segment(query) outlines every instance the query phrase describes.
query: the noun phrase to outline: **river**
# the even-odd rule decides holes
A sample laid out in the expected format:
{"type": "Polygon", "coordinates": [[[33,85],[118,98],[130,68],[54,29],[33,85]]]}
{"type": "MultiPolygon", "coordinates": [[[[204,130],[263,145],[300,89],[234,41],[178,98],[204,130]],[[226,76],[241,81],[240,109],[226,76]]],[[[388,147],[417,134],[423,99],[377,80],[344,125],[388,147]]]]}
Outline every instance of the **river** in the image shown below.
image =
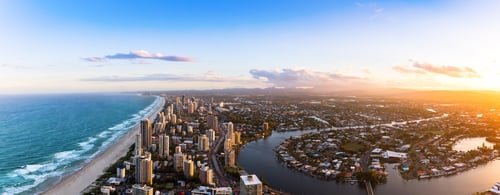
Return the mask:
{"type": "MultiPolygon", "coordinates": [[[[241,150],[237,159],[239,164],[250,174],[256,174],[268,182],[271,187],[295,194],[366,194],[365,189],[357,184],[353,185],[346,183],[338,183],[334,181],[326,181],[317,179],[296,171],[285,166],[277,159],[274,149],[286,139],[291,136],[295,136],[314,131],[307,130],[305,131],[279,132],[275,132],[269,137],[248,143],[241,150]]],[[[407,194],[411,195],[428,194],[471,194],[475,192],[483,191],[491,187],[495,182],[500,181],[500,161],[496,160],[485,165],[452,176],[421,180],[412,180],[406,181],[401,178],[398,171],[393,169],[394,165],[386,165],[386,169],[389,174],[386,184],[380,184],[375,187],[375,194],[407,194]]]]}
{"type": "Polygon", "coordinates": [[[459,140],[452,148],[454,150],[466,152],[470,150],[474,150],[478,148],[478,147],[482,147],[483,145],[489,148],[493,148],[494,144],[495,143],[493,143],[486,141],[486,137],[476,137],[474,138],[467,138],[459,140]]]}

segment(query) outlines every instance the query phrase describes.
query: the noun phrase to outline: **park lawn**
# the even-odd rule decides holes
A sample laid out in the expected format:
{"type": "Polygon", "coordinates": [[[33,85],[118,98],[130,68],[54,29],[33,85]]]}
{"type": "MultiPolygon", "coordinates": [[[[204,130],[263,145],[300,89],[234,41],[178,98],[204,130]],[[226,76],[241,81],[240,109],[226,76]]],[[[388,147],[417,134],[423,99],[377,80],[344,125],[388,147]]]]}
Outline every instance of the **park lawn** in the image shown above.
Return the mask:
{"type": "Polygon", "coordinates": [[[424,130],[420,133],[425,134],[438,135],[442,135],[445,133],[441,130],[424,130]]]}
{"type": "Polygon", "coordinates": [[[361,152],[366,150],[366,146],[364,144],[355,142],[349,142],[341,145],[341,149],[347,152],[354,153],[361,152]]]}

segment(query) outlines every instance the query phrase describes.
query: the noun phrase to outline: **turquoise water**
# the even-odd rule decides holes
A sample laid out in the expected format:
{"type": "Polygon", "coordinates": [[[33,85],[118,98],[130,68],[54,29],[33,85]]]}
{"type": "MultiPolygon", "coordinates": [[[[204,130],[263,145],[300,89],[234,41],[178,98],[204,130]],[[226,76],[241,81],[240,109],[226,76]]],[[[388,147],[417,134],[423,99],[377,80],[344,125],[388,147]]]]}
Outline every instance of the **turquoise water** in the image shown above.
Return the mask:
{"type": "Polygon", "coordinates": [[[157,106],[161,99],[153,96],[143,96],[132,94],[76,94],[74,95],[12,95],[0,96],[0,194],[31,194],[39,192],[58,181],[64,175],[76,171],[85,163],[124,134],[157,106]]]}

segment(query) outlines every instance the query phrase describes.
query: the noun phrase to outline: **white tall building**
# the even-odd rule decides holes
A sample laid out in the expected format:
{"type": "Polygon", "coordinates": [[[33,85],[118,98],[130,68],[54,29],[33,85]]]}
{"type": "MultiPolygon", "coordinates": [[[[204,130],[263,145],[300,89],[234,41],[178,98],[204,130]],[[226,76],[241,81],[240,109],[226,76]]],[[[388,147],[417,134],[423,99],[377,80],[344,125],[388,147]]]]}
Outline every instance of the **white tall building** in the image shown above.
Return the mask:
{"type": "Polygon", "coordinates": [[[213,113],[209,113],[207,117],[207,127],[216,131],[218,130],[218,120],[217,116],[214,116],[213,113]]]}
{"type": "Polygon", "coordinates": [[[154,191],[152,187],[145,185],[138,184],[134,184],[132,187],[132,195],[153,195],[154,193],[154,191]]]}
{"type": "Polygon", "coordinates": [[[164,129],[165,131],[166,123],[166,117],[164,113],[165,112],[160,112],[159,114],[158,112],[157,119],[159,124],[160,122],[160,126],[158,127],[159,129],[157,130],[160,130],[156,133],[163,133],[164,129]]]}
{"type": "Polygon", "coordinates": [[[233,195],[232,188],[230,187],[221,187],[215,188],[204,186],[198,186],[198,188],[192,190],[191,193],[193,195],[233,195]]]}
{"type": "Polygon", "coordinates": [[[263,124],[263,131],[265,131],[269,130],[269,123],[265,122],[263,124]]]}
{"type": "Polygon", "coordinates": [[[205,185],[209,185],[213,183],[213,170],[208,167],[209,166],[205,166],[200,169],[200,173],[199,175],[201,183],[205,185]]]}
{"type": "Polygon", "coordinates": [[[141,134],[137,134],[136,136],[135,145],[135,153],[134,151],[135,156],[141,156],[142,154],[142,138],[141,134]]]}
{"type": "Polygon", "coordinates": [[[195,105],[191,102],[189,102],[187,107],[188,113],[189,114],[193,114],[195,111],[195,105]]]}
{"type": "Polygon", "coordinates": [[[232,143],[231,139],[227,138],[224,140],[224,149],[225,151],[233,149],[232,148],[232,143]]]}
{"type": "Polygon", "coordinates": [[[157,122],[154,124],[153,133],[155,134],[159,134],[162,132],[163,124],[161,122],[157,122]]]}
{"type": "Polygon", "coordinates": [[[177,129],[176,127],[178,133],[181,133],[182,131],[182,125],[177,125],[177,129]]]}
{"type": "Polygon", "coordinates": [[[124,163],[120,164],[117,168],[117,178],[125,178],[126,174],[126,167],[124,163]]]}
{"type": "Polygon", "coordinates": [[[228,122],[227,125],[228,131],[232,133],[234,130],[234,124],[232,122],[228,122]]]}
{"type": "Polygon", "coordinates": [[[152,185],[152,174],[153,164],[152,162],[150,153],[146,152],[147,153],[143,156],[137,156],[135,159],[135,177],[136,183],[143,184],[152,185]]]}
{"type": "Polygon", "coordinates": [[[172,105],[168,105],[170,106],[167,106],[167,116],[169,114],[173,114],[173,112],[172,105]]]}
{"type": "Polygon", "coordinates": [[[239,145],[241,144],[241,132],[237,131],[235,131],[234,134],[234,144],[239,145]]]}
{"type": "Polygon", "coordinates": [[[244,176],[240,176],[240,194],[243,195],[262,195],[263,193],[262,187],[262,183],[256,175],[242,175],[244,176]]]}
{"type": "Polygon", "coordinates": [[[228,134],[227,132],[227,138],[230,139],[230,146],[232,147],[234,144],[235,139],[234,136],[234,126],[232,122],[228,122],[227,125],[228,134]]]}
{"type": "Polygon", "coordinates": [[[182,153],[182,147],[178,145],[178,146],[175,147],[175,149],[174,153],[182,153]]]}
{"type": "Polygon", "coordinates": [[[206,134],[209,140],[210,144],[212,144],[215,140],[215,131],[212,129],[210,129],[206,131],[206,134]]]}
{"type": "Polygon", "coordinates": [[[210,147],[209,144],[209,140],[207,136],[205,135],[200,135],[198,138],[198,149],[199,151],[203,151],[205,152],[209,151],[210,147]]]}
{"type": "Polygon", "coordinates": [[[169,155],[169,136],[163,134],[159,136],[159,154],[161,158],[167,158],[169,155]]]}
{"type": "Polygon", "coordinates": [[[171,122],[170,120],[171,124],[176,125],[177,123],[177,115],[176,114],[172,114],[171,117],[171,122]]]}
{"type": "Polygon", "coordinates": [[[192,178],[194,175],[194,164],[192,160],[186,160],[185,162],[184,160],[184,165],[183,170],[184,168],[184,174],[185,178],[192,178]]]}
{"type": "Polygon", "coordinates": [[[145,150],[146,148],[148,151],[152,144],[152,132],[151,125],[149,119],[144,119],[142,120],[141,121],[141,128],[142,142],[142,146],[145,150]]]}
{"type": "Polygon", "coordinates": [[[174,156],[174,167],[176,172],[180,172],[183,171],[184,167],[184,162],[186,159],[186,155],[185,155],[182,153],[175,153],[174,156]]]}
{"type": "Polygon", "coordinates": [[[235,165],[235,154],[234,150],[228,150],[230,151],[225,151],[224,158],[225,162],[225,166],[232,167],[235,165]]]}

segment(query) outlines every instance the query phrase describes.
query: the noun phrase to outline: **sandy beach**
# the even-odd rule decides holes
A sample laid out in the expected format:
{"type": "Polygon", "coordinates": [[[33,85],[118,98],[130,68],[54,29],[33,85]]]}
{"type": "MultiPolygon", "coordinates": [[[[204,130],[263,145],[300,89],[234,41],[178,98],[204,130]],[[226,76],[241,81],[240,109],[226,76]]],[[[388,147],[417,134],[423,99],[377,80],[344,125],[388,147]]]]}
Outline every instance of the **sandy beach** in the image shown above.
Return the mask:
{"type": "MultiPolygon", "coordinates": [[[[78,194],[95,181],[99,176],[103,174],[104,170],[123,156],[128,152],[130,146],[134,143],[135,139],[135,135],[139,133],[140,129],[140,125],[139,124],[134,127],[126,134],[100,154],[93,159],[82,168],[78,171],[63,178],[61,181],[41,194],[54,195],[61,195],[78,194]]],[[[148,117],[151,122],[155,118],[156,114],[160,112],[164,104],[164,101],[148,117]]]]}

